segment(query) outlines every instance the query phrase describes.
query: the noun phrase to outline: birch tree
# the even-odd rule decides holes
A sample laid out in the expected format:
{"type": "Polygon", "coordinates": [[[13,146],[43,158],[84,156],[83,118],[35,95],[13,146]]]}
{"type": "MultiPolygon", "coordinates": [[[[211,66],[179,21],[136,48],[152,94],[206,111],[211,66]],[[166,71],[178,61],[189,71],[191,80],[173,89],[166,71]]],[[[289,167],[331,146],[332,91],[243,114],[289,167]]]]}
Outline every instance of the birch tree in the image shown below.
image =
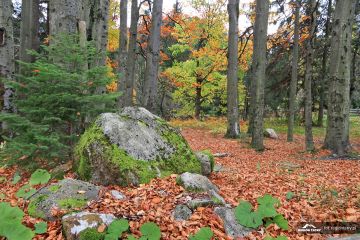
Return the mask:
{"type": "Polygon", "coordinates": [[[350,99],[350,79],[352,27],[357,0],[349,0],[345,1],[341,0],[337,0],[336,3],[334,15],[334,19],[331,32],[331,45],[329,75],[328,120],[327,128],[324,146],[339,155],[344,155],[350,150],[349,131],[349,121],[350,99]]]}
{"type": "Polygon", "coordinates": [[[158,78],[158,74],[160,59],[160,48],[161,44],[160,39],[160,35],[162,20],[162,10],[163,0],[154,0],[153,5],[152,21],[151,26],[151,31],[148,44],[147,54],[145,75],[144,90],[144,106],[150,111],[154,113],[158,110],[157,98],[158,78]]]}
{"type": "Polygon", "coordinates": [[[256,0],[256,15],[254,27],[254,37],[252,67],[252,81],[254,85],[255,94],[253,104],[254,102],[252,113],[253,124],[251,146],[256,149],[260,151],[264,149],[263,140],[263,128],[264,106],[264,89],[265,81],[266,59],[266,52],[267,32],[269,9],[269,0],[256,0]]]}
{"type": "Polygon", "coordinates": [[[299,0],[294,0],[295,10],[294,30],[293,45],[293,51],[292,66],[291,79],[289,93],[289,109],[288,124],[287,141],[292,143],[293,139],[294,119],[295,119],[296,97],[297,86],[298,78],[298,63],[299,41],[299,20],[300,4],[299,0]]]}
{"type": "Polygon", "coordinates": [[[131,105],[131,97],[126,98],[126,69],[127,55],[128,54],[127,47],[128,40],[127,29],[127,7],[128,1],[126,0],[121,0],[120,3],[120,18],[119,49],[119,65],[118,72],[120,76],[118,80],[118,91],[122,93],[118,100],[118,104],[120,108],[131,105]]]}
{"type": "Polygon", "coordinates": [[[228,125],[226,135],[226,137],[233,138],[239,137],[240,133],[239,119],[238,100],[238,29],[239,7],[239,0],[229,0],[227,8],[228,9],[229,21],[228,46],[228,54],[227,89],[227,117],[228,125]]]}

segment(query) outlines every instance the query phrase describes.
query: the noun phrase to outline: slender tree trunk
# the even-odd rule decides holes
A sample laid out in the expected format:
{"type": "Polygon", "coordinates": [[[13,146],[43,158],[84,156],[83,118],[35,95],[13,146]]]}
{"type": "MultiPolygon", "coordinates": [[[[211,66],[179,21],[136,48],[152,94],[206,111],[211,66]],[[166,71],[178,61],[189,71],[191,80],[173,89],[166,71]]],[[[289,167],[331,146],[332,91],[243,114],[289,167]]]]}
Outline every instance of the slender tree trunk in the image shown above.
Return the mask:
{"type": "Polygon", "coordinates": [[[120,5],[120,34],[119,39],[120,37],[119,46],[119,66],[118,71],[120,75],[119,79],[118,80],[118,91],[122,93],[122,94],[119,98],[118,102],[119,108],[132,105],[131,104],[131,97],[127,102],[126,99],[126,71],[127,53],[128,55],[127,46],[128,41],[127,26],[127,7],[128,1],[126,0],[121,0],[120,5]]]}
{"type": "Polygon", "coordinates": [[[288,124],[287,141],[292,143],[293,139],[293,134],[296,105],[296,94],[297,90],[298,74],[298,66],[299,32],[299,21],[300,3],[296,0],[295,3],[296,4],[295,9],[294,35],[293,51],[292,68],[289,96],[289,109],[288,124]]]}
{"type": "Polygon", "coordinates": [[[160,40],[160,36],[162,20],[162,10],[163,0],[154,0],[153,6],[153,10],[150,36],[148,44],[146,64],[145,79],[145,86],[144,84],[145,89],[144,106],[150,111],[154,113],[158,111],[157,95],[158,85],[158,74],[160,59],[160,48],[161,44],[160,40]]]}
{"type": "Polygon", "coordinates": [[[325,43],[323,51],[322,60],[321,80],[320,85],[320,94],[319,109],[318,116],[317,125],[321,127],[323,126],[324,111],[325,95],[325,88],[324,90],[326,80],[327,70],[328,53],[329,43],[328,44],[329,38],[330,26],[330,22],[332,10],[332,0],[328,0],[327,12],[328,10],[327,16],[325,30],[325,40],[324,38],[325,43]]]}
{"type": "Polygon", "coordinates": [[[248,124],[248,128],[247,133],[251,136],[254,128],[254,111],[256,103],[255,99],[256,89],[256,83],[253,72],[253,68],[251,65],[250,74],[250,78],[249,76],[250,81],[248,95],[249,102],[248,113],[248,120],[249,118],[248,124]]]}
{"type": "Polygon", "coordinates": [[[238,138],[240,135],[239,117],[238,100],[238,29],[239,7],[239,0],[229,0],[228,6],[229,24],[228,47],[228,61],[227,84],[227,116],[228,126],[227,128],[226,137],[233,138],[238,138]]]}
{"type": "Polygon", "coordinates": [[[202,93],[202,89],[201,84],[202,86],[202,81],[198,79],[197,82],[197,86],[195,90],[196,91],[195,98],[195,119],[200,120],[201,110],[202,93]]]}
{"type": "Polygon", "coordinates": [[[304,106],[305,116],[305,135],[306,151],[314,151],[314,145],[312,131],[312,79],[313,75],[314,43],[315,39],[316,21],[316,4],[317,6],[316,0],[310,0],[309,3],[310,24],[309,27],[309,37],[306,44],[306,65],[304,85],[305,91],[305,102],[304,106]]]}
{"type": "Polygon", "coordinates": [[[139,12],[137,0],[132,0],[131,9],[131,14],[130,33],[127,59],[125,76],[126,82],[126,88],[124,92],[123,91],[124,97],[125,106],[129,106],[133,105],[133,93],[135,82],[135,67],[136,59],[137,53],[136,55],[137,43],[137,32],[138,26],[139,12]]]}
{"type": "MultiPolygon", "coordinates": [[[[14,52],[13,22],[13,16],[12,18],[13,10],[12,0],[1,0],[0,3],[0,78],[11,80],[13,77],[15,69],[14,52]]],[[[14,94],[13,90],[5,84],[4,87],[3,103],[2,110],[3,113],[11,113],[16,111],[15,107],[12,101],[12,98],[14,94]]],[[[6,131],[7,127],[5,121],[1,125],[2,131],[6,131]]]]}
{"type": "Polygon", "coordinates": [[[77,0],[49,0],[50,12],[49,20],[50,28],[50,35],[53,36],[62,33],[74,34],[78,32],[78,22],[81,16],[82,2],[77,0]]]}
{"type": "Polygon", "coordinates": [[[338,0],[336,4],[331,34],[331,52],[330,57],[329,86],[328,121],[324,147],[333,151],[333,153],[340,155],[344,155],[350,150],[349,131],[349,121],[350,99],[350,78],[352,27],[357,0],[352,0],[342,1],[338,0]]]}
{"type": "Polygon", "coordinates": [[[22,9],[21,16],[22,20],[21,22],[20,45],[20,60],[24,62],[31,62],[35,61],[34,56],[27,54],[27,50],[33,50],[38,51],[40,46],[39,35],[39,17],[40,13],[39,4],[39,0],[22,0],[22,9]]]}
{"type": "Polygon", "coordinates": [[[253,72],[252,75],[252,79],[255,83],[255,97],[252,115],[253,121],[252,139],[251,144],[253,148],[260,151],[264,149],[263,140],[264,135],[263,130],[264,106],[264,89],[265,81],[266,59],[266,52],[267,48],[266,44],[267,40],[267,32],[269,9],[269,0],[256,0],[256,15],[254,29],[254,36],[253,57],[252,68],[253,72]]]}

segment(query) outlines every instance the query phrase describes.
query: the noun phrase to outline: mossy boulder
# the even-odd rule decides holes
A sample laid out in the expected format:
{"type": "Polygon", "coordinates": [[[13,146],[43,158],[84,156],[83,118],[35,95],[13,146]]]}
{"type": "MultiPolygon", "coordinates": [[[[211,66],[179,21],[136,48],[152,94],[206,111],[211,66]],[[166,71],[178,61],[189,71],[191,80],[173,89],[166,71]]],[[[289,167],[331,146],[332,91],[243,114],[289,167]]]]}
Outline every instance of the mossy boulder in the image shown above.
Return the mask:
{"type": "Polygon", "coordinates": [[[124,186],[131,185],[136,185],[149,182],[152,178],[167,176],[174,173],[181,173],[186,172],[201,173],[201,164],[190,148],[187,142],[177,130],[169,125],[162,119],[143,108],[131,107],[126,107],[118,113],[107,113],[101,114],[91,127],[82,135],[78,144],[75,150],[75,169],[80,178],[94,183],[103,185],[116,184],[124,186]]]}
{"type": "Polygon", "coordinates": [[[90,183],[84,182],[80,180],[70,179],[65,179],[58,182],[43,188],[30,198],[30,202],[28,206],[28,213],[33,217],[37,217],[42,218],[46,220],[54,220],[57,218],[51,214],[54,208],[63,210],[68,211],[72,211],[82,209],[87,206],[87,204],[89,201],[98,199],[98,195],[100,187],[94,185],[90,183]]]}

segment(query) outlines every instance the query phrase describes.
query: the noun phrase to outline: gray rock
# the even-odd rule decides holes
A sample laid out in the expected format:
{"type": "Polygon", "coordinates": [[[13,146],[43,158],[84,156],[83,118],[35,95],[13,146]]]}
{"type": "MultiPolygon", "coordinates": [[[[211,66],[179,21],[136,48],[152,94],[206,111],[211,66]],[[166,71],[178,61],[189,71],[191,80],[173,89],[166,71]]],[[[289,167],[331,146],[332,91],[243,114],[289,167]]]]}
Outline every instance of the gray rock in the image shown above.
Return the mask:
{"type": "Polygon", "coordinates": [[[105,185],[114,184],[119,184],[125,186],[148,182],[152,178],[159,177],[173,173],[194,172],[201,173],[201,166],[200,162],[190,148],[186,141],[177,130],[169,125],[162,119],[143,108],[133,107],[126,107],[118,113],[104,113],[100,115],[93,125],[82,136],[76,149],[76,154],[75,167],[80,177],[93,183],[105,185]]]}
{"type": "Polygon", "coordinates": [[[236,219],[234,214],[234,210],[230,208],[222,207],[216,207],[213,211],[223,220],[224,226],[225,231],[228,236],[235,238],[242,238],[250,234],[252,230],[253,229],[247,228],[239,224],[236,219]]]}
{"type": "Polygon", "coordinates": [[[229,154],[227,153],[217,153],[213,154],[214,157],[218,157],[221,158],[229,156],[229,154]]]}
{"type": "Polygon", "coordinates": [[[191,200],[186,203],[189,208],[193,210],[197,209],[199,207],[205,207],[218,205],[212,199],[206,198],[198,198],[200,199],[195,199],[191,200]]]}
{"type": "Polygon", "coordinates": [[[218,187],[213,184],[208,178],[199,174],[191,173],[187,172],[180,175],[178,181],[185,189],[189,191],[202,192],[206,192],[210,190],[214,190],[215,192],[219,191],[218,187]]]}
{"type": "Polygon", "coordinates": [[[221,196],[220,195],[219,193],[211,189],[211,190],[208,191],[208,193],[211,197],[212,200],[218,205],[225,205],[226,203],[225,199],[221,196]]]}
{"type": "Polygon", "coordinates": [[[197,158],[198,158],[201,163],[201,171],[202,175],[209,176],[211,174],[214,162],[213,158],[209,154],[202,152],[196,152],[195,154],[197,158]]]}
{"type": "Polygon", "coordinates": [[[345,236],[341,237],[332,237],[326,239],[328,240],[359,240],[360,238],[360,234],[355,234],[353,235],[346,236],[344,237],[345,236]]]}
{"type": "Polygon", "coordinates": [[[103,224],[107,226],[111,224],[116,218],[114,215],[110,214],[104,214],[85,212],[77,212],[79,213],[74,213],[66,215],[62,217],[62,225],[64,234],[66,239],[69,240],[73,240],[77,239],[80,233],[81,232],[85,230],[90,228],[94,228],[96,229],[103,224]]]}
{"type": "Polygon", "coordinates": [[[192,215],[192,211],[185,205],[180,204],[175,207],[173,214],[175,220],[180,221],[184,221],[188,220],[191,216],[192,215]]]}
{"type": "Polygon", "coordinates": [[[264,135],[265,137],[273,139],[277,139],[279,138],[277,134],[274,129],[267,128],[266,130],[265,128],[264,135]]]}
{"type": "Polygon", "coordinates": [[[93,184],[73,179],[64,179],[56,183],[52,184],[42,189],[31,197],[28,209],[29,214],[34,217],[38,217],[42,218],[46,220],[55,220],[56,218],[52,216],[51,211],[53,208],[57,209],[61,209],[65,210],[70,211],[77,209],[82,209],[87,206],[88,202],[92,200],[97,200],[100,187],[93,185],[93,184]]]}
{"type": "Polygon", "coordinates": [[[125,200],[126,198],[126,196],[122,193],[116,190],[111,190],[111,194],[115,199],[120,200],[125,200]]]}

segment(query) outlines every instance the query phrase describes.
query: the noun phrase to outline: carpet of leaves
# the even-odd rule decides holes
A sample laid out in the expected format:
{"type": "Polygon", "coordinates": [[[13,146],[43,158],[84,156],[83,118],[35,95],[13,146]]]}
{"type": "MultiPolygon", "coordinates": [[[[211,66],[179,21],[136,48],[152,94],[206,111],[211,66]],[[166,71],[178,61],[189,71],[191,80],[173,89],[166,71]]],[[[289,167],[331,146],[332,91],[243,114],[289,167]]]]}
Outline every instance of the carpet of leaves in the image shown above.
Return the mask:
{"type": "MultiPolygon", "coordinates": [[[[222,135],[215,135],[205,130],[195,129],[184,129],[182,133],[194,150],[202,150],[207,149],[214,153],[229,153],[226,157],[216,158],[216,163],[223,165],[223,171],[212,174],[210,178],[220,189],[221,194],[227,202],[234,206],[238,204],[239,200],[247,200],[256,206],[256,198],[268,193],[280,199],[282,204],[279,210],[289,221],[290,231],[283,231],[273,225],[252,234],[245,239],[261,239],[267,235],[277,236],[286,235],[290,239],[327,239],[325,235],[305,235],[296,233],[297,223],[308,221],[349,221],[353,222],[360,221],[360,162],[352,160],[321,160],[322,157],[329,155],[328,151],[320,150],[313,154],[303,152],[304,146],[303,137],[297,136],[293,143],[287,143],[284,136],[280,136],[279,140],[265,140],[266,150],[261,153],[256,152],[248,147],[246,140],[238,140],[224,139],[222,135]],[[287,192],[294,192],[294,197],[288,201],[286,197],[287,192]],[[295,164],[299,167],[293,169],[286,168],[287,164],[295,164]]],[[[154,222],[160,226],[163,239],[186,239],[189,234],[195,233],[200,227],[207,226],[212,228],[216,239],[230,239],[225,233],[221,220],[216,216],[211,208],[198,208],[189,220],[184,222],[176,222],[172,216],[172,210],[187,194],[182,187],[175,184],[176,174],[163,179],[154,179],[151,183],[142,185],[137,188],[112,186],[103,188],[100,200],[90,203],[86,210],[93,212],[111,213],[117,216],[129,219],[131,232],[136,235],[140,235],[139,228],[142,223],[149,221],[154,222]],[[109,192],[114,189],[119,190],[127,196],[126,200],[115,200],[109,192]]],[[[0,192],[7,196],[0,201],[7,201],[18,206],[26,211],[28,202],[16,199],[15,194],[20,187],[25,184],[29,176],[25,174],[21,183],[14,185],[10,183],[16,168],[0,168],[0,175],[8,180],[0,182],[0,192]]],[[[60,221],[48,222],[48,232],[43,235],[37,235],[34,239],[63,240],[60,221]]],[[[27,226],[32,227],[41,220],[26,215],[24,222],[27,226]]],[[[316,143],[317,148],[321,148],[321,141],[317,138],[316,143]]],[[[354,146],[359,148],[360,144],[355,142],[354,146]]],[[[71,172],[67,177],[75,177],[71,172]]]]}

